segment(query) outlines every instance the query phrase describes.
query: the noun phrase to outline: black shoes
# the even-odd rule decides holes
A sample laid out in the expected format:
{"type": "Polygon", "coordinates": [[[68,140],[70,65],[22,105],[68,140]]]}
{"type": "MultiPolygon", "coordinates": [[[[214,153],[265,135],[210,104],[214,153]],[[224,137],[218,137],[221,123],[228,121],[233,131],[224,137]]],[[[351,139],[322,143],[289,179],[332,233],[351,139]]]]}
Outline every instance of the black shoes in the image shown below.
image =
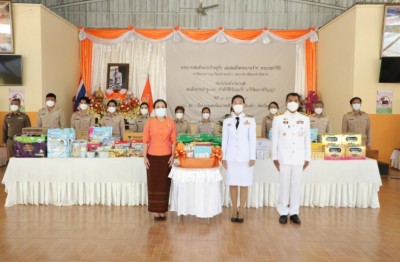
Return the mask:
{"type": "Polygon", "coordinates": [[[239,217],[239,212],[237,212],[237,217],[231,217],[231,222],[233,223],[237,222],[235,223],[243,223],[244,222],[244,218],[239,218],[238,215],[239,217]]]}
{"type": "Polygon", "coordinates": [[[292,215],[291,217],[290,215],[290,220],[294,223],[300,225],[301,223],[301,221],[298,215],[292,215]]]}
{"type": "Polygon", "coordinates": [[[279,222],[281,224],[287,224],[288,218],[288,216],[286,215],[282,215],[281,217],[280,215],[279,222]]]}
{"type": "MultiPolygon", "coordinates": [[[[300,225],[301,223],[301,221],[298,215],[292,215],[291,214],[290,219],[294,224],[300,225]]],[[[280,224],[287,224],[288,218],[289,217],[285,215],[281,215],[283,216],[280,216],[279,221],[280,224]]]]}

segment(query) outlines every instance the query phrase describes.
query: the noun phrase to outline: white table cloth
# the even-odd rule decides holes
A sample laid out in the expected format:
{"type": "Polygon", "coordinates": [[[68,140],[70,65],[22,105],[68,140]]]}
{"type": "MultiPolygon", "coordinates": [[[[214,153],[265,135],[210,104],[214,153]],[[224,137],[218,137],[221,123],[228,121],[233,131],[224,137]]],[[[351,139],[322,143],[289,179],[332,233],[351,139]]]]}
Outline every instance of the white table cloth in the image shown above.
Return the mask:
{"type": "Polygon", "coordinates": [[[398,169],[400,169],[400,150],[398,149],[394,149],[391,155],[391,167],[398,169]]]}
{"type": "Polygon", "coordinates": [[[220,168],[206,168],[202,169],[182,168],[175,166],[173,166],[169,175],[172,180],[171,187],[170,210],[177,212],[178,216],[185,215],[193,215],[202,218],[210,218],[222,212],[221,185],[222,177],[220,168]]]}
{"type": "Polygon", "coordinates": [[[8,195],[6,201],[5,206],[11,206],[17,204],[40,204],[61,206],[76,205],[103,205],[130,206],[147,204],[147,184],[146,171],[142,158],[39,158],[11,158],[3,179],[8,195]]]}
{"type": "Polygon", "coordinates": [[[5,147],[0,147],[0,167],[4,166],[6,165],[7,157],[7,148],[5,147]]]}
{"type": "MultiPolygon", "coordinates": [[[[127,205],[131,206],[147,204],[146,170],[142,158],[104,158],[82,159],[78,158],[56,159],[12,158],[6,170],[3,180],[8,195],[5,206],[10,206],[18,204],[39,204],[63,206],[68,205],[127,205]]],[[[368,159],[366,160],[352,160],[335,161],[313,160],[303,175],[301,205],[323,207],[327,206],[340,207],[365,207],[379,208],[378,194],[380,186],[382,185],[376,160],[368,159]]],[[[271,159],[256,161],[255,170],[254,185],[249,188],[248,207],[277,206],[279,186],[278,173],[271,159]]],[[[226,206],[230,204],[228,187],[222,181],[222,203],[226,206]]]]}
{"type": "MultiPolygon", "coordinates": [[[[337,207],[347,207],[376,208],[380,207],[378,195],[379,189],[382,184],[377,163],[375,159],[368,159],[364,160],[312,160],[302,176],[301,197],[301,206],[322,207],[328,206],[337,207]]],[[[269,206],[276,207],[278,203],[279,185],[279,181],[278,172],[271,159],[265,160],[257,160],[255,166],[254,185],[249,188],[248,195],[247,206],[256,208],[264,206],[269,206]]],[[[224,194],[224,205],[230,205],[229,193],[228,186],[223,188],[224,194]]],[[[224,177],[226,172],[223,172],[224,177]]]]}

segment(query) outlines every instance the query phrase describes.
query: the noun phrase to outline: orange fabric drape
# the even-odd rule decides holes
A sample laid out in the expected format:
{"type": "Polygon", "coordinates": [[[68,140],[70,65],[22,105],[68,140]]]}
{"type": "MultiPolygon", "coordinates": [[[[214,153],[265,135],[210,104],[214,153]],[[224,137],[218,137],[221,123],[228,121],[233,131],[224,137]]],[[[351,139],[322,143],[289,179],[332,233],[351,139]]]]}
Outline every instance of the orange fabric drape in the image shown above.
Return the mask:
{"type": "Polygon", "coordinates": [[[91,79],[92,73],[92,49],[93,45],[92,41],[87,38],[81,41],[80,42],[80,57],[81,75],[88,95],[89,97],[92,93],[92,77],[91,79]]]}
{"type": "MultiPolygon", "coordinates": [[[[91,72],[92,54],[92,41],[86,38],[85,40],[81,41],[81,58],[80,56],[82,77],[86,86],[88,94],[92,94],[91,72]]],[[[306,87],[307,91],[317,91],[316,82],[316,44],[306,40],[306,55],[306,87]]],[[[119,37],[133,28],[133,27],[126,29],[84,29],[85,33],[92,35],[99,38],[108,39],[114,39],[119,37]]],[[[189,30],[181,29],[180,31],[189,38],[199,41],[203,41],[208,39],[218,33],[219,29],[207,30],[189,30]]],[[[260,30],[224,30],[224,33],[234,38],[241,40],[251,40],[259,36],[264,31],[260,30]]],[[[135,31],[144,37],[156,40],[159,40],[168,37],[173,31],[173,29],[149,30],[151,29],[135,29],[135,31]]],[[[290,40],[299,38],[310,32],[310,30],[271,30],[272,33],[282,38],[290,40]]]]}

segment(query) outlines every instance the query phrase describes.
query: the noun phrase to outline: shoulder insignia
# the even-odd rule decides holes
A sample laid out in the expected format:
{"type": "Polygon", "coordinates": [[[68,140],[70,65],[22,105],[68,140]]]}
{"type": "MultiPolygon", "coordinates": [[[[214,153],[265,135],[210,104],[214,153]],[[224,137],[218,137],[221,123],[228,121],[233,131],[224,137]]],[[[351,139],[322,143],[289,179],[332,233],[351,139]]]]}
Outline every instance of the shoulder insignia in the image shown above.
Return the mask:
{"type": "Polygon", "coordinates": [[[246,115],[246,117],[251,118],[253,118],[253,115],[246,115]]]}

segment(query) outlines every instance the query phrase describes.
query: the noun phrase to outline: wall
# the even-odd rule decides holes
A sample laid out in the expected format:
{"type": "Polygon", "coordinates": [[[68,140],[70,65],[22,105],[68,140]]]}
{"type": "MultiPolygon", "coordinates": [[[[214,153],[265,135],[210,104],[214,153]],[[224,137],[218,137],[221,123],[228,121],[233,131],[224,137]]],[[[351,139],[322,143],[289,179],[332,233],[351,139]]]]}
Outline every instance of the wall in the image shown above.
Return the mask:
{"type": "MultiPolygon", "coordinates": [[[[25,91],[25,97],[26,111],[31,119],[32,125],[36,125],[36,119],[37,111],[44,106],[44,96],[49,92],[55,92],[57,95],[58,104],[66,109],[67,119],[69,119],[72,111],[71,106],[71,102],[77,87],[79,74],[79,52],[78,33],[77,28],[56,15],[41,5],[33,4],[13,4],[13,18],[15,50],[15,54],[22,54],[23,66],[23,86],[15,86],[15,88],[23,88],[25,91]]],[[[8,90],[13,86],[0,86],[0,137],[4,116],[9,111],[8,90]]]]}
{"type": "Polygon", "coordinates": [[[379,149],[379,160],[385,162],[389,162],[392,149],[400,146],[400,138],[398,134],[400,126],[400,84],[378,84],[380,65],[380,56],[383,20],[383,5],[360,5],[352,8],[320,29],[319,34],[320,39],[317,50],[317,84],[319,92],[326,104],[326,111],[330,116],[335,132],[339,132],[341,128],[341,119],[344,113],[350,110],[349,99],[354,96],[359,96],[363,99],[362,110],[370,114],[373,137],[372,149],[379,149]],[[384,115],[376,114],[376,90],[393,90],[393,115],[384,115]]]}

